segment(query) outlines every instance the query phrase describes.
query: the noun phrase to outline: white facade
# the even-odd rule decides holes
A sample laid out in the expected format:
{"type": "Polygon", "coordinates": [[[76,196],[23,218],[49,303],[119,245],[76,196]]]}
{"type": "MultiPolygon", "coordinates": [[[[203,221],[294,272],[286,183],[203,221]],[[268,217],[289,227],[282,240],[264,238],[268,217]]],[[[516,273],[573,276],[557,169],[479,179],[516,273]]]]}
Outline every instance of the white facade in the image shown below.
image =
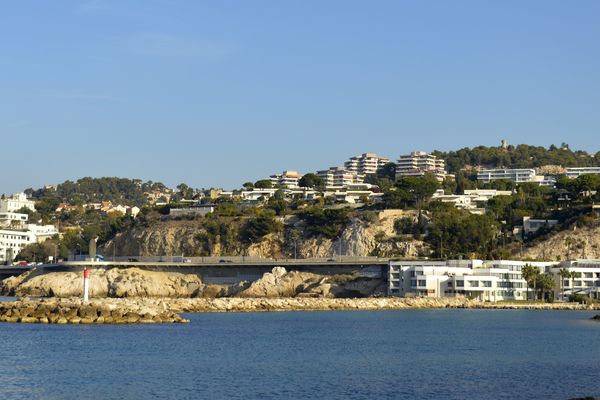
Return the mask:
{"type": "Polygon", "coordinates": [[[243,200],[250,201],[267,200],[274,196],[275,193],[281,189],[273,188],[255,188],[250,191],[241,191],[241,197],[243,200]]]}
{"type": "Polygon", "coordinates": [[[27,199],[25,193],[18,193],[4,199],[0,199],[0,212],[4,213],[11,212],[15,212],[19,210],[24,207],[30,209],[31,211],[35,211],[35,205],[33,201],[27,199]]]}
{"type": "Polygon", "coordinates": [[[4,230],[0,230],[0,263],[3,263],[7,261],[11,262],[21,250],[23,248],[29,244],[37,242],[34,234],[26,231],[4,230]],[[12,251],[12,257],[9,255],[12,251]]]}
{"type": "Polygon", "coordinates": [[[580,294],[587,295],[595,299],[600,299],[600,260],[573,260],[571,261],[563,261],[559,265],[552,268],[552,272],[555,277],[556,284],[555,293],[555,298],[562,299],[563,294],[565,299],[570,295],[575,294],[580,294]],[[564,268],[575,276],[562,278],[559,271],[564,268]]]}
{"type": "Polygon", "coordinates": [[[202,204],[191,207],[181,208],[171,208],[169,211],[169,215],[174,217],[191,216],[195,216],[197,215],[204,216],[212,212],[216,209],[216,204],[202,204]]]}
{"type": "Polygon", "coordinates": [[[571,168],[566,168],[566,176],[569,178],[574,179],[582,175],[589,174],[600,174],[600,167],[569,167],[571,168]]]}
{"type": "Polygon", "coordinates": [[[344,166],[347,170],[352,171],[359,175],[375,174],[384,165],[389,163],[389,158],[381,157],[376,154],[372,153],[364,153],[358,156],[352,157],[344,163],[344,166]]]}
{"type": "Polygon", "coordinates": [[[328,187],[324,193],[324,197],[333,197],[338,201],[344,201],[353,204],[361,203],[362,199],[366,198],[369,200],[375,200],[382,197],[384,193],[374,192],[373,189],[378,187],[365,183],[360,183],[358,184],[349,184],[345,186],[335,187],[328,187]]]}
{"type": "Polygon", "coordinates": [[[475,214],[484,214],[486,209],[478,207],[480,203],[484,203],[496,196],[509,196],[513,193],[510,191],[502,191],[493,189],[489,190],[487,189],[465,190],[463,195],[453,195],[455,194],[446,195],[443,189],[439,189],[432,195],[432,200],[435,200],[449,203],[453,203],[456,208],[467,210],[475,214]]]}
{"type": "Polygon", "coordinates": [[[270,179],[273,186],[278,186],[286,188],[298,188],[298,183],[302,176],[303,175],[296,171],[287,170],[280,173],[282,174],[277,174],[271,175],[269,179],[270,179]]]}
{"type": "Polygon", "coordinates": [[[503,180],[512,181],[518,183],[529,182],[533,182],[537,179],[536,171],[533,169],[486,169],[478,172],[477,179],[486,183],[493,181],[499,180],[503,180]]]}
{"type": "Polygon", "coordinates": [[[404,176],[422,176],[428,173],[434,175],[439,181],[443,181],[446,178],[447,174],[445,170],[445,161],[429,153],[418,151],[414,151],[407,155],[403,155],[398,158],[396,168],[396,180],[404,176]]]}
{"type": "Polygon", "coordinates": [[[411,296],[444,297],[464,296],[486,301],[511,300],[525,300],[527,296],[527,283],[522,277],[521,270],[526,265],[538,267],[541,272],[551,272],[551,268],[558,263],[546,262],[531,262],[504,260],[498,261],[464,260],[449,260],[447,261],[392,261],[389,266],[388,283],[388,294],[402,297],[411,296]]]}
{"type": "Polygon", "coordinates": [[[341,187],[362,182],[362,177],[355,172],[346,169],[341,167],[332,167],[326,170],[317,171],[317,175],[322,178],[323,182],[326,187],[341,187]]]}
{"type": "Polygon", "coordinates": [[[0,228],[22,229],[28,221],[28,216],[27,214],[8,212],[2,212],[0,215],[0,228]]]}
{"type": "Polygon", "coordinates": [[[34,236],[35,242],[40,243],[50,238],[51,238],[59,233],[58,229],[53,225],[45,225],[27,224],[27,231],[34,236]]]}

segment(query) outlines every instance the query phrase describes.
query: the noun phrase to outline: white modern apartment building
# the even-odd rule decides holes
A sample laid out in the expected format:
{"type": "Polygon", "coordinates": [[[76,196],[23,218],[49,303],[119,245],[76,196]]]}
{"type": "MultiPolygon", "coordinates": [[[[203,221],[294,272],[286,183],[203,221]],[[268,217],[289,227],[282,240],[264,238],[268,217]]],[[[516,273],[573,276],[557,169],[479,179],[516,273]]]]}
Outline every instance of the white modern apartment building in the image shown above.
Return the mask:
{"type": "Polygon", "coordinates": [[[389,162],[389,158],[381,157],[376,154],[372,153],[364,153],[358,156],[352,157],[344,163],[344,166],[347,170],[355,172],[358,175],[363,175],[374,174],[384,165],[389,162]]]}
{"type": "Polygon", "coordinates": [[[439,181],[443,181],[448,175],[445,170],[445,161],[436,157],[435,155],[420,151],[414,151],[407,155],[402,155],[398,158],[396,168],[396,179],[406,176],[422,176],[429,173],[434,175],[439,181]]]}
{"type": "Polygon", "coordinates": [[[26,193],[16,193],[9,197],[0,200],[0,212],[5,213],[15,212],[19,210],[24,207],[30,209],[31,211],[35,211],[35,205],[33,201],[27,199],[26,193]]]}
{"type": "Polygon", "coordinates": [[[448,194],[450,195],[445,194],[443,189],[438,189],[433,195],[431,199],[448,203],[453,203],[456,208],[463,209],[475,214],[481,214],[485,213],[485,208],[479,206],[488,201],[492,198],[498,196],[509,196],[513,193],[510,191],[503,191],[492,189],[485,189],[465,190],[463,195],[448,194]]]}
{"type": "Polygon", "coordinates": [[[511,300],[525,300],[527,296],[527,285],[521,274],[523,266],[530,265],[540,268],[540,272],[549,272],[558,263],[546,262],[532,262],[516,261],[449,260],[445,261],[392,261],[389,266],[388,283],[388,294],[402,297],[411,296],[444,297],[464,296],[486,301],[511,300]]]}
{"type": "Polygon", "coordinates": [[[517,183],[533,182],[538,184],[541,186],[554,187],[556,180],[556,176],[546,175],[538,175],[534,169],[485,169],[478,172],[477,179],[485,183],[489,183],[493,181],[502,180],[511,181],[517,183]]]}
{"type": "Polygon", "coordinates": [[[26,246],[33,243],[40,243],[60,233],[54,225],[46,225],[26,224],[23,229],[4,229],[0,230],[0,263],[3,263],[7,261],[13,261],[19,252],[26,246]]]}
{"type": "Polygon", "coordinates": [[[535,181],[537,175],[535,169],[485,169],[478,172],[477,179],[486,183],[499,180],[504,180],[516,182],[516,183],[531,182],[535,181]]]}
{"type": "Polygon", "coordinates": [[[324,193],[324,197],[334,197],[336,201],[349,202],[347,203],[354,204],[361,203],[363,199],[371,200],[371,201],[379,199],[384,195],[379,192],[377,186],[365,183],[359,183],[357,184],[349,184],[343,187],[328,187],[324,193]]]}
{"type": "Polygon", "coordinates": [[[564,261],[552,268],[552,272],[555,278],[556,283],[555,292],[555,299],[561,299],[566,298],[570,295],[575,294],[580,294],[587,295],[595,299],[600,299],[600,260],[595,260],[580,260],[564,261]],[[565,269],[574,276],[565,277],[561,277],[560,270],[565,269]]]}
{"type": "Polygon", "coordinates": [[[274,174],[270,176],[271,183],[274,187],[293,188],[298,188],[298,183],[302,176],[299,172],[290,170],[286,170],[279,174],[274,174]]]}
{"type": "Polygon", "coordinates": [[[250,191],[242,191],[240,196],[243,200],[250,201],[268,200],[275,195],[276,192],[282,189],[274,188],[255,188],[250,191]]]}
{"type": "Polygon", "coordinates": [[[353,184],[362,183],[362,177],[355,172],[342,167],[331,167],[330,169],[317,171],[317,175],[322,178],[323,182],[326,187],[342,187],[353,184]]]}
{"type": "Polygon", "coordinates": [[[12,230],[0,230],[0,263],[4,263],[7,261],[12,262],[16,256],[21,250],[23,248],[29,244],[37,242],[35,236],[32,232],[12,230]]]}
{"type": "Polygon", "coordinates": [[[600,175],[600,167],[568,167],[570,168],[566,168],[566,177],[573,179],[574,179],[582,175],[589,174],[595,174],[600,175]]]}
{"type": "Polygon", "coordinates": [[[0,212],[0,228],[22,229],[28,221],[28,215],[26,214],[10,212],[0,212]]]}

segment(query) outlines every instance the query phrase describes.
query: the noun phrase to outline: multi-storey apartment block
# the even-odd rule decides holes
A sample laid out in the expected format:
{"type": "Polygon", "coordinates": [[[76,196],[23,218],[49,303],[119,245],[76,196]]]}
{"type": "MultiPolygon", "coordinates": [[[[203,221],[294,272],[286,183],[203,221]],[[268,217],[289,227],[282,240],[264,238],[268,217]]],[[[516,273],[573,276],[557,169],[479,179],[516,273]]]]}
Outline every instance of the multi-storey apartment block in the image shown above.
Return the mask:
{"type": "Polygon", "coordinates": [[[410,154],[400,156],[397,161],[396,172],[396,179],[406,176],[422,176],[429,173],[434,175],[439,181],[443,181],[446,177],[448,175],[445,170],[445,161],[436,157],[436,156],[425,152],[415,151],[410,154]]]}
{"type": "Polygon", "coordinates": [[[526,282],[522,277],[522,269],[526,264],[539,268],[542,273],[551,272],[551,268],[558,264],[551,262],[530,262],[505,260],[497,261],[465,260],[449,260],[447,261],[393,261],[389,263],[388,286],[388,294],[399,296],[449,297],[460,296],[470,297],[486,301],[511,300],[526,300],[528,291],[526,282]]]}
{"type": "Polygon", "coordinates": [[[363,153],[362,155],[356,156],[351,158],[343,164],[347,170],[355,172],[358,175],[362,175],[375,174],[384,165],[389,162],[389,159],[384,157],[380,157],[376,154],[372,153],[363,153]]]}
{"type": "Polygon", "coordinates": [[[570,168],[566,168],[566,176],[569,178],[574,179],[582,175],[589,174],[600,174],[600,167],[572,167],[570,168]]]}
{"type": "Polygon", "coordinates": [[[485,169],[478,172],[477,179],[486,183],[493,181],[502,180],[512,181],[518,183],[528,182],[532,182],[536,180],[536,171],[533,169],[485,169]]]}
{"type": "Polygon", "coordinates": [[[298,183],[302,176],[299,172],[290,170],[286,170],[279,174],[275,174],[271,175],[269,179],[270,179],[274,187],[293,188],[298,188],[298,183]]]}
{"type": "Polygon", "coordinates": [[[358,183],[362,183],[362,179],[356,172],[348,170],[342,167],[332,167],[326,170],[317,171],[317,175],[322,178],[323,182],[326,187],[343,187],[349,185],[358,183]]]}

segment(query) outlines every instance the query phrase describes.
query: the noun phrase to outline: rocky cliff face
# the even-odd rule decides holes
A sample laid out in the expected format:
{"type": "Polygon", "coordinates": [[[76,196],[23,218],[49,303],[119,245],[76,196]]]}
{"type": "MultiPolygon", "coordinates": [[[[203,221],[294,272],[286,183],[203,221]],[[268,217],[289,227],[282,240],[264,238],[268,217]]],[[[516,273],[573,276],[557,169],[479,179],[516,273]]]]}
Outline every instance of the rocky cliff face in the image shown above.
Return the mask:
{"type": "MultiPolygon", "coordinates": [[[[288,271],[281,267],[276,267],[270,272],[266,273],[259,279],[253,282],[243,282],[233,285],[208,285],[203,283],[198,275],[159,271],[152,271],[136,268],[93,269],[90,278],[90,298],[185,298],[202,297],[207,298],[230,297],[243,297],[247,298],[264,297],[270,298],[283,297],[364,297],[386,294],[385,285],[382,280],[366,278],[356,275],[337,275],[325,276],[306,272],[288,271]]],[[[27,296],[68,298],[82,296],[82,272],[53,272],[43,274],[27,273],[18,278],[10,278],[0,283],[0,294],[23,297],[27,296]]]]}
{"type": "MultiPolygon", "coordinates": [[[[197,275],[191,274],[171,273],[142,270],[137,268],[123,269],[112,268],[114,269],[94,269],[91,274],[90,281],[90,297],[194,297],[203,291],[205,286],[197,275]]],[[[4,280],[0,286],[0,292],[5,295],[19,296],[64,297],[77,297],[82,295],[82,272],[53,272],[44,274],[30,274],[22,278],[4,280]]]]}
{"type": "MultiPolygon", "coordinates": [[[[583,227],[581,228],[572,228],[568,230],[561,231],[551,235],[543,240],[536,242],[533,246],[523,248],[522,257],[524,258],[550,260],[558,260],[584,258],[596,259],[600,259],[600,227],[583,227]]],[[[521,251],[516,252],[516,256],[520,256],[521,251]]]]}
{"type": "Polygon", "coordinates": [[[218,235],[214,240],[207,240],[204,229],[201,224],[195,221],[167,221],[157,222],[149,226],[139,226],[120,234],[100,249],[103,254],[121,256],[146,255],[223,256],[227,255],[236,256],[247,254],[251,256],[277,258],[292,258],[295,251],[298,258],[329,257],[341,254],[349,256],[367,256],[372,255],[385,257],[392,256],[415,258],[429,253],[428,247],[420,240],[398,238],[394,230],[394,220],[404,217],[416,218],[416,212],[411,210],[386,210],[375,214],[373,220],[368,222],[355,217],[343,232],[341,239],[331,240],[323,237],[315,238],[302,238],[294,243],[284,233],[267,235],[263,240],[248,247],[229,238],[224,239],[218,235]]]}

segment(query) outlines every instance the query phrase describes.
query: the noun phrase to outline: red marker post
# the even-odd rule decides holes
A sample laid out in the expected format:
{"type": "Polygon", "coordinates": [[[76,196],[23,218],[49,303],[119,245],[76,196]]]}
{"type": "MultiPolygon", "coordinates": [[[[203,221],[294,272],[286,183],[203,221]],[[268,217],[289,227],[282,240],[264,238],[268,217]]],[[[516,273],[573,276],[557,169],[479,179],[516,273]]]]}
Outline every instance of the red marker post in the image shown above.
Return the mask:
{"type": "Polygon", "coordinates": [[[89,291],[89,284],[90,270],[89,270],[86,268],[85,267],[83,271],[84,279],[84,287],[83,300],[87,302],[89,297],[88,295],[89,291]]]}

